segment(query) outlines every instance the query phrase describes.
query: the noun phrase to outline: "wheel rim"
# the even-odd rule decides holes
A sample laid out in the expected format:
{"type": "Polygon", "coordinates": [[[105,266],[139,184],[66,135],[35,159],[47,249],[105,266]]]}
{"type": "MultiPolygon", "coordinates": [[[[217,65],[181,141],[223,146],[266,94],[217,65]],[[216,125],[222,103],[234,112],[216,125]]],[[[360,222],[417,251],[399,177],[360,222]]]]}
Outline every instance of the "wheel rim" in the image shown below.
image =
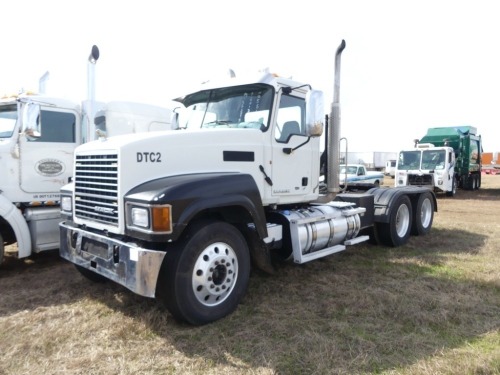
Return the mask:
{"type": "Polygon", "coordinates": [[[404,204],[402,204],[398,209],[396,219],[396,230],[399,237],[404,237],[407,233],[409,227],[410,219],[410,214],[408,206],[404,204]]]}
{"type": "Polygon", "coordinates": [[[200,303],[206,306],[214,306],[219,304],[228,298],[236,282],[238,273],[238,263],[236,254],[232,247],[225,243],[219,242],[210,245],[202,251],[195,264],[192,277],[192,284],[194,295],[200,303]]]}
{"type": "Polygon", "coordinates": [[[426,198],[422,203],[420,215],[421,216],[420,220],[421,220],[422,227],[425,228],[429,227],[431,221],[432,215],[432,206],[431,202],[429,198],[426,198]]]}

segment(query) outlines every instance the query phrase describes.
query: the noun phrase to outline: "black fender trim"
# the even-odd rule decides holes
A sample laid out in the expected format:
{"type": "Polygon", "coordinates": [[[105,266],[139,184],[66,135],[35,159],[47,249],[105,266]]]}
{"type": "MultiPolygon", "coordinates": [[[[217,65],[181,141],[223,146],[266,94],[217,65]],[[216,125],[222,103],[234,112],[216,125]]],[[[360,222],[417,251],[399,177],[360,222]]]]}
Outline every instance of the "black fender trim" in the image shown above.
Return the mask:
{"type": "Polygon", "coordinates": [[[172,212],[173,232],[168,235],[154,235],[128,230],[129,233],[142,239],[152,241],[176,240],[194,217],[199,213],[206,210],[215,210],[230,207],[241,207],[249,214],[260,237],[263,238],[267,237],[266,217],[258,188],[252,176],[248,174],[236,173],[202,173],[165,177],[144,183],[130,190],[125,196],[125,201],[158,205],[168,204],[172,205],[172,212]]]}
{"type": "Polygon", "coordinates": [[[412,206],[415,206],[419,195],[425,192],[429,192],[432,196],[434,201],[435,212],[437,212],[437,202],[435,194],[433,191],[425,187],[413,186],[403,186],[405,187],[383,188],[373,188],[367,191],[368,194],[372,194],[374,197],[374,222],[388,223],[390,219],[391,207],[394,201],[402,195],[407,195],[410,199],[412,203],[412,206]]]}

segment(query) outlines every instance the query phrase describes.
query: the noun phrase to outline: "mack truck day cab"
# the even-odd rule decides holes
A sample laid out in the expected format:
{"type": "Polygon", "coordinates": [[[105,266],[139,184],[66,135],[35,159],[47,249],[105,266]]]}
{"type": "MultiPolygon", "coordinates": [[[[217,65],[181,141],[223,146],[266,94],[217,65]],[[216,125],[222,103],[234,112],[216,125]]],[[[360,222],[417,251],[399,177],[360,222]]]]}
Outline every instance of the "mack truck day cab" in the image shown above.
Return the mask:
{"type": "Polygon", "coordinates": [[[74,181],[61,189],[60,256],[73,263],[87,279],[96,281],[111,280],[142,296],[156,298],[164,304],[176,319],[195,325],[205,324],[221,318],[235,310],[247,290],[251,266],[273,273],[276,260],[304,263],[344,250],[347,246],[378,239],[386,246],[400,246],[407,242],[411,234],[424,235],[430,231],[437,206],[433,192],[421,187],[389,188],[374,188],[363,194],[338,194],[340,122],[339,104],[340,56],[346,44],[343,40],[336,52],[334,96],[327,133],[326,194],[319,194],[320,166],[320,141],[325,119],[322,92],[312,89],[310,85],[266,73],[250,81],[233,78],[219,84],[209,83],[200,90],[178,99],[186,111],[179,112],[179,129],[151,134],[116,137],[82,145],[75,150],[74,181]]]}
{"type": "Polygon", "coordinates": [[[481,155],[482,149],[481,136],[477,134],[477,128],[469,126],[459,126],[455,127],[445,127],[429,128],[426,135],[419,140],[414,141],[416,146],[412,149],[400,151],[396,167],[395,186],[404,186],[411,185],[424,186],[437,192],[445,193],[448,197],[454,196],[458,188],[473,190],[479,189],[481,182],[481,155]]]}
{"type": "MultiPolygon", "coordinates": [[[[98,139],[99,135],[107,132],[109,136],[121,134],[170,128],[172,111],[163,108],[139,103],[123,102],[96,103],[91,96],[80,104],[68,100],[43,95],[21,94],[0,99],[0,265],[3,260],[5,246],[17,242],[17,257],[23,258],[35,253],[59,248],[59,229],[58,224],[61,219],[59,204],[61,187],[68,183],[73,172],[73,151],[79,145],[87,141],[98,139]],[[88,120],[94,118],[95,113],[97,123],[88,120]]],[[[89,64],[94,64],[98,57],[98,49],[94,46],[89,64]]],[[[89,68],[89,86],[93,87],[92,73],[89,68]]]]}

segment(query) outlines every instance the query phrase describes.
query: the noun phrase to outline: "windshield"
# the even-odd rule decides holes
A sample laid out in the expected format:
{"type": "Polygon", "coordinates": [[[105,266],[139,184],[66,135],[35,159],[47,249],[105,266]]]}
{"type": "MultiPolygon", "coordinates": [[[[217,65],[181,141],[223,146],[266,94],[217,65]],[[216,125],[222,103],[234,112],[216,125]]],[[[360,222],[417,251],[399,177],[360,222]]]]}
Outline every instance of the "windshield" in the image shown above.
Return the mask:
{"type": "Polygon", "coordinates": [[[186,110],[179,113],[179,127],[184,128],[252,128],[264,131],[268,128],[274,90],[272,86],[261,84],[254,84],[250,85],[222,88],[198,92],[188,96],[180,101],[185,105],[186,110]]]}
{"type": "Polygon", "coordinates": [[[399,157],[397,168],[398,170],[419,169],[420,163],[421,151],[404,151],[400,152],[399,157]]]}
{"type": "Polygon", "coordinates": [[[17,118],[17,107],[16,103],[11,105],[3,106],[0,107],[0,138],[10,138],[14,130],[17,118]]]}
{"type": "Polygon", "coordinates": [[[347,175],[348,174],[356,174],[357,172],[357,167],[355,166],[347,166],[347,168],[346,170],[346,166],[341,166],[340,171],[341,174],[345,174],[347,170],[347,175]]]}
{"type": "Polygon", "coordinates": [[[446,150],[425,150],[422,154],[422,169],[430,170],[439,169],[444,169],[445,162],[446,156],[446,150]]]}

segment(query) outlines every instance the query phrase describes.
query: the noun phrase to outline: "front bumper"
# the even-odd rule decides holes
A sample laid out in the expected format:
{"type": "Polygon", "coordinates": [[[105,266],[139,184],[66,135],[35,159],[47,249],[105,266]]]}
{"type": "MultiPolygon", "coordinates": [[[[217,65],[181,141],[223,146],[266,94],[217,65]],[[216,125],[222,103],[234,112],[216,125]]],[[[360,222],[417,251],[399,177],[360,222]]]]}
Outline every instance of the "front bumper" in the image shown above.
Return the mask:
{"type": "Polygon", "coordinates": [[[63,222],[59,224],[60,230],[60,253],[61,257],[77,265],[92,271],[109,279],[121,285],[142,296],[154,298],[159,272],[166,252],[141,248],[132,243],[125,242],[105,236],[82,230],[63,222]]]}

